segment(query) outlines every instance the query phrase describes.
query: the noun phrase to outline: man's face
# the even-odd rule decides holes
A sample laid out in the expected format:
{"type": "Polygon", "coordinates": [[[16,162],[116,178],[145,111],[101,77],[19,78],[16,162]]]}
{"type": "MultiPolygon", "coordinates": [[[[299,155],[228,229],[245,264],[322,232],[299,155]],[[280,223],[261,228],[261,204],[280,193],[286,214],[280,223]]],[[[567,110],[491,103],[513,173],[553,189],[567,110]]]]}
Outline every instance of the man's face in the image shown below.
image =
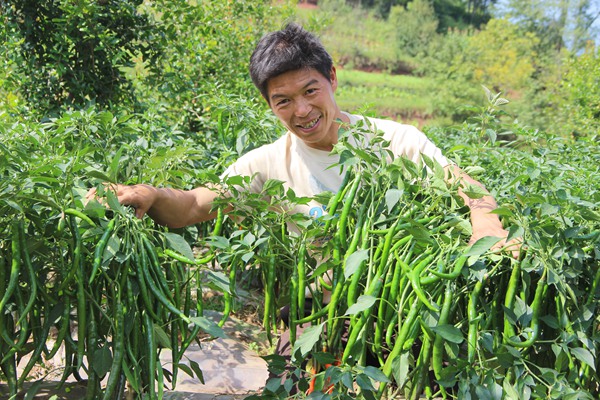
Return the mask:
{"type": "Polygon", "coordinates": [[[309,146],[318,149],[329,151],[333,148],[333,144],[337,143],[338,133],[338,125],[335,120],[342,117],[339,108],[335,102],[334,93],[337,87],[337,79],[334,67],[330,74],[330,81],[313,68],[290,71],[270,79],[267,85],[268,101],[273,112],[286,127],[309,146]]]}

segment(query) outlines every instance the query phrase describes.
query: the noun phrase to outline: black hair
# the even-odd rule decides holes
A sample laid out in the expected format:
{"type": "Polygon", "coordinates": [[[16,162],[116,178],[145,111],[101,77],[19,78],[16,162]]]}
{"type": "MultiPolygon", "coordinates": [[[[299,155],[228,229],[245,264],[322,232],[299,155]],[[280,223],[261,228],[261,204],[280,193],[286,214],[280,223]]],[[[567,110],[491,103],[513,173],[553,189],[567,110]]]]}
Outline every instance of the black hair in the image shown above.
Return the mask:
{"type": "Polygon", "coordinates": [[[281,30],[269,33],[262,38],[257,45],[250,59],[250,74],[253,82],[268,103],[267,84],[268,80],[289,71],[313,68],[330,81],[330,74],[333,64],[333,59],[316,36],[296,23],[289,23],[281,30]]]}

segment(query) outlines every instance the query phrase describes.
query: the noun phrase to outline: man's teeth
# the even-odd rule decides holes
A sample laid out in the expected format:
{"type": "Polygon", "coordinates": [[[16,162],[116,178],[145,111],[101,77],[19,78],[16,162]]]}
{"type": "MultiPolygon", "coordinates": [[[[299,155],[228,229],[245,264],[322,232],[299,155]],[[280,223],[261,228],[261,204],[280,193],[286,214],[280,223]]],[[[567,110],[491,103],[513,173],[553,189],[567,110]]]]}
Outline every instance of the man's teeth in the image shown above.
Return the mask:
{"type": "Polygon", "coordinates": [[[309,129],[315,126],[318,121],[319,121],[319,118],[316,118],[308,123],[300,126],[305,129],[309,129]]]}

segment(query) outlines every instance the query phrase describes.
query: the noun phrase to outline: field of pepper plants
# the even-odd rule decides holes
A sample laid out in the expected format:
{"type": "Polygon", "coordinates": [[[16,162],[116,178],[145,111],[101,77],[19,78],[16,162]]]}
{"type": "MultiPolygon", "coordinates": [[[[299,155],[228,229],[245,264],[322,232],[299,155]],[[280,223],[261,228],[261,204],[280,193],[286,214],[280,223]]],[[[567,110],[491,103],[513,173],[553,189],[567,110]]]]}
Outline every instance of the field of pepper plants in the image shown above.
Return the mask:
{"type": "MultiPolygon", "coordinates": [[[[342,136],[370,137],[370,151],[360,151],[342,139],[336,149],[347,174],[346,184],[337,194],[323,193],[317,200],[337,211],[333,216],[311,219],[278,211],[309,200],[283,190],[282,182],[268,182],[262,195],[251,195],[243,190],[247,180],[232,177],[228,183],[236,200],[236,209],[212,222],[171,232],[148,219],[136,220],[131,209],[119,205],[106,182],[147,183],[185,188],[191,182],[215,182],[225,160],[214,155],[231,154],[235,139],[204,147],[183,131],[160,129],[144,116],[118,117],[107,111],[66,112],[60,117],[41,122],[10,122],[5,114],[1,129],[0,235],[1,351],[2,380],[13,397],[28,379],[32,368],[64,347],[66,356],[63,378],[87,376],[88,398],[118,398],[128,391],[158,399],[177,373],[202,374],[184,364],[167,373],[157,364],[159,352],[171,352],[176,366],[188,346],[201,335],[222,336],[221,323],[240,307],[236,297],[248,273],[262,281],[264,300],[264,328],[275,338],[280,327],[277,309],[289,303],[295,355],[288,380],[271,380],[265,388],[262,398],[299,396],[312,387],[310,398],[380,398],[384,396],[510,399],[537,398],[596,398],[598,394],[598,311],[600,272],[599,153],[596,137],[571,140],[511,126],[515,141],[501,141],[509,128],[498,121],[497,96],[458,129],[431,129],[429,134],[454,159],[488,186],[499,202],[498,212],[512,237],[523,237],[523,254],[519,260],[489,250],[497,239],[487,237],[468,247],[470,232],[468,213],[457,196],[456,188],[444,184],[442,168],[428,161],[423,167],[402,159],[387,162],[380,137],[367,126],[348,128],[342,136]],[[211,288],[224,294],[222,322],[203,317],[202,288],[211,288]],[[85,194],[97,186],[100,201],[85,202],[85,194]],[[332,290],[331,302],[323,304],[323,288],[332,290]]],[[[238,102],[239,120],[230,112],[219,113],[222,136],[259,123],[276,124],[268,114],[258,115],[238,102]]],[[[274,371],[283,367],[281,358],[267,357],[274,371]]],[[[474,198],[482,194],[474,188],[466,189],[474,198]]]]}
{"type": "MultiPolygon", "coordinates": [[[[232,177],[221,183],[219,175],[240,155],[283,134],[282,128],[254,91],[244,71],[255,40],[287,18],[291,12],[266,2],[58,1],[61,13],[39,1],[37,31],[27,31],[31,10],[18,1],[0,1],[4,12],[0,112],[0,397],[31,399],[46,381],[45,363],[64,353],[60,385],[73,378],[86,386],[86,399],[162,398],[181,374],[203,377],[198,365],[185,359],[185,350],[195,342],[225,335],[223,324],[242,310],[249,294],[260,306],[261,327],[273,344],[284,329],[280,308],[288,306],[293,356],[290,364],[277,355],[265,356],[271,370],[282,376],[268,381],[262,393],[248,398],[375,399],[385,398],[510,399],[595,399],[599,397],[600,293],[600,138],[595,133],[557,136],[520,125],[503,111],[508,99],[482,89],[482,105],[468,109],[469,118],[458,127],[428,128],[425,133],[455,162],[487,187],[499,202],[498,214],[512,237],[523,240],[520,259],[491,249],[499,239],[488,236],[471,245],[469,214],[454,186],[445,183],[442,168],[427,158],[421,166],[405,159],[388,159],[382,137],[368,124],[343,128],[336,148],[345,182],[337,193],[322,193],[315,199],[300,197],[277,181],[268,181],[260,195],[244,190],[250,178],[232,177]],[[233,195],[215,202],[216,220],[180,229],[168,229],[118,203],[110,183],[141,184],[186,189],[206,184],[233,195]],[[91,76],[73,74],[61,63],[81,55],[99,64],[84,71],[118,78],[114,87],[91,76]],[[308,217],[288,211],[314,199],[326,207],[330,214],[308,217]],[[169,352],[174,362],[167,367],[160,364],[160,353],[169,352]],[[135,53],[138,61],[107,68],[135,53]],[[219,301],[206,301],[203,292],[217,293],[219,301]],[[86,198],[92,188],[98,190],[95,200],[86,198]],[[351,144],[367,140],[366,150],[351,144]],[[54,49],[47,57],[27,58],[54,49]],[[129,23],[111,23],[115,15],[129,23]]],[[[484,195],[477,186],[462,189],[475,199],[484,195]]]]}

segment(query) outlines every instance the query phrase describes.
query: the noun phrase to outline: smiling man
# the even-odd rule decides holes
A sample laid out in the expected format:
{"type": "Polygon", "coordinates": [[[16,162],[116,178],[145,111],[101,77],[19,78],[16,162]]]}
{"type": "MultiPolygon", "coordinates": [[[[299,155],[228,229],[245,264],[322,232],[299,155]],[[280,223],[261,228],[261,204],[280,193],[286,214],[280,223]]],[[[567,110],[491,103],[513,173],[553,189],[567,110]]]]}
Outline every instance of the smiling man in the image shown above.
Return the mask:
{"type": "MultiPolygon", "coordinates": [[[[324,191],[338,192],[343,180],[338,168],[329,168],[339,162],[339,155],[330,154],[337,141],[340,123],[355,124],[364,117],[340,111],[335,99],[335,92],[338,86],[336,71],[331,57],[316,37],[296,24],[288,24],[282,30],[270,33],[260,40],[250,60],[250,76],[273,112],[287,129],[286,133],[274,142],[250,151],[228,167],[223,176],[253,176],[250,188],[253,192],[260,193],[265,182],[271,178],[281,181],[299,196],[312,197],[324,191]]],[[[129,186],[117,185],[115,189],[120,202],[134,207],[139,218],[146,213],[158,223],[172,227],[181,227],[205,221],[215,216],[211,211],[212,201],[218,196],[215,191],[202,187],[187,191],[141,185],[129,186]]],[[[482,186],[463,172],[443,155],[440,149],[415,127],[388,120],[369,118],[371,124],[383,133],[392,154],[419,162],[423,155],[435,160],[446,169],[448,180],[482,186]]],[[[485,236],[494,236],[503,238],[497,246],[503,247],[508,234],[495,214],[489,213],[498,206],[491,195],[475,200],[459,192],[470,210],[472,229],[471,243],[485,236]]],[[[317,217],[326,212],[321,205],[315,201],[294,210],[317,217]]],[[[290,347],[284,334],[276,352],[289,355],[290,347]]],[[[514,257],[518,257],[519,245],[511,243],[514,257]]]]}
{"type": "MultiPolygon", "coordinates": [[[[331,57],[316,36],[294,23],[290,23],[281,30],[267,34],[259,42],[250,60],[250,74],[254,83],[275,114],[288,131],[274,142],[250,151],[228,167],[223,176],[253,176],[250,189],[260,194],[263,184],[269,179],[281,180],[299,196],[311,197],[324,191],[337,192],[344,178],[337,169],[328,167],[339,162],[339,156],[330,153],[337,141],[340,122],[353,124],[364,118],[340,110],[335,99],[335,92],[338,86],[336,71],[331,57]]],[[[158,223],[174,228],[191,225],[214,218],[215,214],[211,212],[212,202],[217,196],[217,192],[203,186],[188,191],[142,185],[116,185],[115,190],[120,203],[135,207],[138,218],[147,214],[158,223]]],[[[388,120],[368,118],[390,143],[389,149],[397,157],[406,157],[418,163],[423,155],[438,161],[447,171],[448,180],[460,180],[465,184],[482,185],[463,172],[443,155],[440,149],[415,127],[388,120]]],[[[461,196],[469,208],[473,232],[471,243],[484,236],[507,237],[508,233],[503,227],[497,215],[489,213],[498,206],[491,195],[473,200],[460,191],[461,196]]],[[[323,211],[321,206],[314,203],[297,211],[316,216],[323,211]]],[[[518,245],[513,245],[513,255],[518,256],[518,245]]],[[[497,246],[502,247],[507,244],[502,240],[497,246]]],[[[90,197],[96,194],[91,190],[90,197]]]]}

